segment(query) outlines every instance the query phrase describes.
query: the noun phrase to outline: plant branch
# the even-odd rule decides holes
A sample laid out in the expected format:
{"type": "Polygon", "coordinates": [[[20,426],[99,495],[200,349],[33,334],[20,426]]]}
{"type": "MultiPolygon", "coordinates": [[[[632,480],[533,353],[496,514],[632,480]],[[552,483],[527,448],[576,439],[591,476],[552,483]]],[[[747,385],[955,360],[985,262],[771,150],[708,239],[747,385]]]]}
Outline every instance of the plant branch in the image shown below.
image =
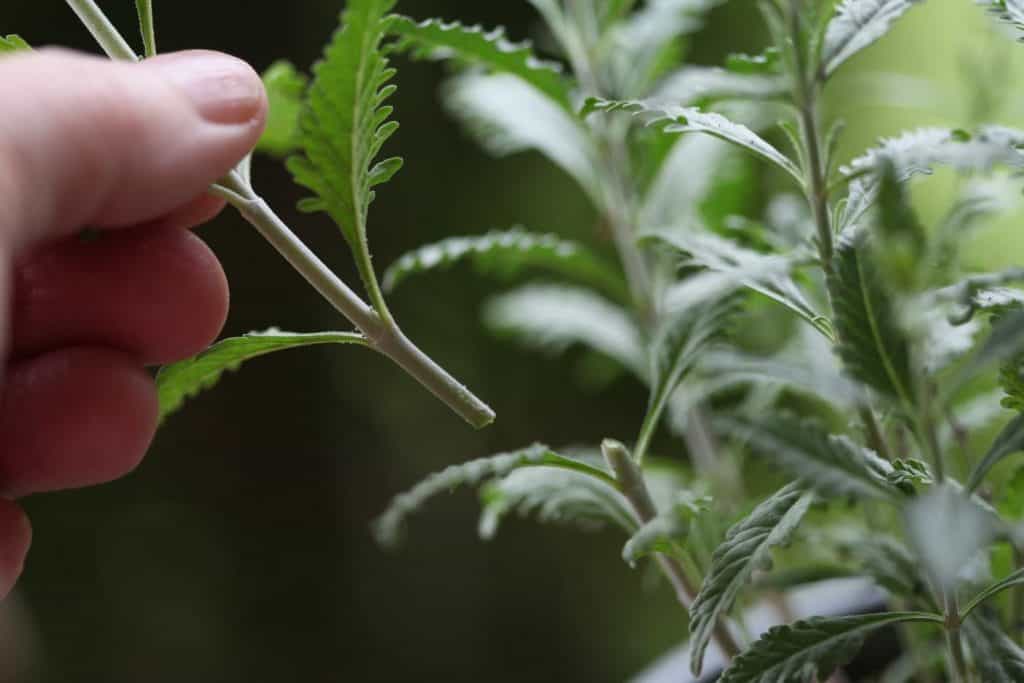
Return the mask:
{"type": "Polygon", "coordinates": [[[969,683],[969,676],[961,634],[961,626],[962,622],[955,592],[947,587],[944,591],[945,623],[945,637],[947,650],[953,667],[954,683],[969,683]]]}
{"type": "Polygon", "coordinates": [[[67,0],[67,3],[109,57],[114,60],[138,62],[139,58],[127,42],[93,0],[67,0]]]}
{"type": "MultiPolygon", "coordinates": [[[[624,445],[612,440],[605,440],[602,444],[602,451],[607,463],[615,475],[618,489],[629,502],[640,523],[644,524],[654,519],[658,512],[639,467],[624,445]]],[[[682,564],[677,558],[661,553],[656,553],[656,559],[660,568],[672,586],[680,603],[688,612],[698,591],[697,587],[689,579],[682,564]]],[[[727,658],[732,659],[742,651],[739,645],[723,622],[718,621],[714,630],[714,640],[727,658]]]]}
{"type": "Polygon", "coordinates": [[[366,337],[370,347],[390,358],[475,428],[481,428],[493,422],[495,415],[490,408],[413,344],[394,323],[383,318],[369,306],[316,256],[242,179],[236,171],[223,181],[226,192],[221,192],[279,253],[337,310],[358,328],[366,337]]]}
{"type": "Polygon", "coordinates": [[[145,55],[147,58],[155,56],[157,52],[155,29],[152,0],[136,0],[136,4],[139,18],[140,29],[144,46],[145,55]]]}

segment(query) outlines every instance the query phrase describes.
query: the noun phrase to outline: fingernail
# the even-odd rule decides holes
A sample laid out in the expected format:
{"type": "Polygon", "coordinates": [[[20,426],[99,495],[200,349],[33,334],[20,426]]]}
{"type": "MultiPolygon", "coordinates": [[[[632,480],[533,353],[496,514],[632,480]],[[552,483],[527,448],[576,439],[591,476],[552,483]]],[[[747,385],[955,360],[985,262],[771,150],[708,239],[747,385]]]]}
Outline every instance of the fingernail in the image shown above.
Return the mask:
{"type": "Polygon", "coordinates": [[[264,105],[264,91],[260,79],[250,67],[239,59],[213,52],[194,51],[167,55],[149,60],[147,64],[158,69],[176,86],[180,89],[193,104],[200,115],[209,122],[223,124],[240,124],[249,122],[259,115],[264,105]]]}

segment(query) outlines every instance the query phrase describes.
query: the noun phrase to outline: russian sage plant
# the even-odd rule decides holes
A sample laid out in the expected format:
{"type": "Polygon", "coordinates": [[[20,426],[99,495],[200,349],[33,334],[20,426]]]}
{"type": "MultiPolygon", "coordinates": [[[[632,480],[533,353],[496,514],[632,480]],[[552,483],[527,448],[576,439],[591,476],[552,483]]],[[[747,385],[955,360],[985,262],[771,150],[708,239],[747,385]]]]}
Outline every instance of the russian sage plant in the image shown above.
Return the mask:
{"type": "MultiPolygon", "coordinates": [[[[557,353],[578,345],[614,364],[650,391],[632,434],[593,433],[590,447],[562,449],[536,444],[448,467],[397,497],[373,527],[383,545],[396,545],[409,520],[431,497],[464,485],[480,488],[480,536],[491,539],[509,514],[622,530],[625,562],[653,562],[689,615],[688,654],[693,676],[719,669],[724,683],[805,683],[839,676],[870,635],[883,631],[900,635],[901,653],[877,681],[1024,681],[1024,466],[1014,460],[1024,449],[1024,292],[1024,269],[971,273],[960,256],[965,238],[1019,195],[1024,131],[987,123],[983,97],[962,129],[918,128],[883,140],[849,161],[838,158],[843,122],[824,119],[821,102],[834,76],[914,8],[915,0],[764,0],[758,4],[771,42],[759,55],[733,54],[721,68],[687,64],[683,46],[718,0],[532,0],[551,50],[544,58],[499,30],[392,14],[394,0],[349,0],[339,30],[309,77],[285,61],[264,75],[273,107],[262,150],[288,160],[296,180],[315,195],[302,208],[331,214],[354,255],[370,303],[365,303],[297,240],[253,189],[247,161],[211,190],[227,198],[359,331],[300,335],[272,332],[223,341],[197,358],[163,369],[159,383],[166,413],[249,357],[309,344],[357,343],[387,354],[476,426],[490,422],[491,411],[407,341],[388,311],[384,295],[434,270],[469,261],[485,276],[522,282],[485,304],[484,324],[528,347],[557,353]],[[376,187],[398,172],[400,160],[376,158],[396,126],[387,105],[397,57],[452,61],[453,73],[442,94],[449,109],[496,156],[534,149],[568,174],[593,206],[614,250],[522,228],[453,237],[408,253],[378,280],[367,243],[368,210],[376,187]],[[750,607],[770,603],[786,616],[794,592],[814,581],[857,576],[885,590],[886,611],[791,618],[760,634],[752,627],[750,607]],[[909,200],[914,179],[944,166],[958,174],[945,216],[929,226],[909,200]],[[785,188],[762,203],[759,187],[785,188]]],[[[67,0],[113,58],[137,59],[133,51],[90,0],[67,0]]],[[[1006,33],[1024,30],[1022,0],[985,2],[1006,33]]],[[[151,3],[137,2],[146,55],[156,53],[151,3]]],[[[0,50],[29,49],[22,39],[9,35],[0,50]]]]}

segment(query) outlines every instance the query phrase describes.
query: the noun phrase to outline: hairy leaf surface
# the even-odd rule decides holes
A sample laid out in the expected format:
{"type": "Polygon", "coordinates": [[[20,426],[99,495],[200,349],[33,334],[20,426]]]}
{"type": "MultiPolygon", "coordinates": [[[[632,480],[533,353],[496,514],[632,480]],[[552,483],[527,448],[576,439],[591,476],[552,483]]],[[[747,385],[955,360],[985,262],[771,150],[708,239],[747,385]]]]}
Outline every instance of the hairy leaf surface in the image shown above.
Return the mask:
{"type": "Polygon", "coordinates": [[[804,683],[813,677],[825,681],[840,667],[852,660],[862,646],[867,636],[886,626],[899,623],[924,622],[943,623],[940,616],[911,612],[893,612],[834,618],[814,618],[772,628],[745,652],[738,656],[720,678],[720,683],[804,683]]]}
{"type": "Polygon", "coordinates": [[[852,56],[873,44],[887,33],[895,22],[921,0],[843,0],[827,28],[822,53],[822,63],[826,78],[852,56]]]}
{"type": "Polygon", "coordinates": [[[392,179],[403,163],[397,158],[375,161],[384,145],[397,129],[397,122],[389,120],[393,108],[384,104],[397,88],[389,83],[395,74],[381,48],[393,18],[387,14],[396,0],[351,0],[343,14],[342,25],[326,49],[324,57],[313,69],[314,76],[299,123],[303,155],[290,158],[288,166],[297,183],[311,190],[316,196],[301,203],[302,210],[327,212],[339,226],[354,253],[364,282],[372,290],[374,281],[367,240],[368,209],[375,196],[373,188],[392,179]]]}
{"type": "Polygon", "coordinates": [[[336,344],[366,345],[366,339],[357,333],[332,332],[312,334],[299,334],[270,330],[221,341],[195,357],[166,366],[157,374],[157,386],[159,398],[161,420],[180,409],[187,399],[214,386],[227,371],[235,370],[248,360],[279,351],[317,345],[336,344]]]}
{"type": "Polygon", "coordinates": [[[374,524],[374,532],[378,542],[385,546],[395,546],[400,542],[407,518],[421,508],[432,498],[462,486],[474,486],[491,479],[503,477],[520,468],[533,467],[544,467],[561,469],[579,473],[596,478],[614,488],[614,480],[603,470],[579,460],[571,459],[557,454],[544,445],[538,444],[516,452],[501,454],[452,466],[430,476],[408,491],[395,497],[386,511],[374,524]]]}
{"type": "Polygon", "coordinates": [[[1024,650],[1007,635],[996,614],[976,613],[963,623],[963,631],[973,655],[973,660],[984,683],[1016,683],[1024,680],[1024,650]]]}
{"type": "Polygon", "coordinates": [[[849,496],[866,499],[897,500],[902,497],[901,491],[888,479],[894,468],[872,451],[865,449],[846,437],[828,434],[818,423],[786,415],[776,416],[755,421],[736,417],[722,417],[718,422],[724,432],[749,441],[749,447],[756,453],[782,467],[826,496],[849,496]]]}
{"type": "Polygon", "coordinates": [[[730,120],[718,113],[704,112],[698,109],[640,101],[614,101],[591,98],[586,104],[582,112],[584,116],[597,111],[607,112],[628,111],[639,117],[648,125],[658,126],[667,133],[682,133],[698,132],[714,136],[741,147],[787,171],[797,182],[802,182],[800,171],[790,159],[746,126],[730,120]]]}
{"type": "Polygon", "coordinates": [[[675,547],[683,544],[690,532],[692,522],[697,516],[706,512],[709,508],[710,498],[700,497],[685,491],[677,494],[673,504],[637,530],[624,546],[622,552],[623,559],[631,566],[635,566],[638,560],[653,553],[672,553],[675,547]]]}
{"type": "Polygon", "coordinates": [[[839,339],[838,352],[847,370],[854,378],[894,401],[905,411],[911,411],[916,404],[916,392],[909,343],[897,322],[894,304],[888,291],[883,287],[866,241],[866,231],[857,231],[841,238],[836,248],[834,273],[828,278],[828,286],[835,311],[835,323],[839,339]]]}
{"type": "Polygon", "coordinates": [[[485,321],[489,327],[499,332],[510,333],[529,345],[538,348],[559,351],[578,343],[598,351],[617,361],[642,379],[646,379],[647,373],[643,341],[637,325],[625,309],[588,290],[560,285],[529,285],[498,297],[489,302],[485,310],[485,321]]]}
{"type": "Polygon", "coordinates": [[[396,17],[389,30],[400,38],[395,47],[397,51],[409,51],[414,58],[439,59],[452,59],[482,67],[494,73],[505,73],[518,77],[546,95],[568,111],[572,110],[569,85],[558,64],[539,60],[535,55],[529,43],[512,43],[507,38],[503,27],[487,31],[479,26],[466,26],[460,23],[430,19],[419,22],[407,17],[396,17]]]}
{"type": "Polygon", "coordinates": [[[811,505],[814,494],[807,493],[800,484],[790,484],[759,505],[746,517],[729,530],[725,541],[714,553],[710,570],[691,608],[691,668],[698,677],[703,667],[704,656],[716,624],[727,616],[742,589],[748,584],[755,570],[770,566],[772,549],[788,543],[811,505]]]}
{"type": "Polygon", "coordinates": [[[554,234],[530,233],[518,227],[507,231],[493,231],[485,235],[449,238],[437,243],[424,246],[404,255],[387,270],[384,279],[384,288],[391,291],[408,278],[417,274],[450,267],[462,261],[469,261],[481,273],[508,279],[532,268],[540,269],[594,286],[620,300],[628,300],[628,291],[621,275],[583,244],[562,239],[554,234]]]}

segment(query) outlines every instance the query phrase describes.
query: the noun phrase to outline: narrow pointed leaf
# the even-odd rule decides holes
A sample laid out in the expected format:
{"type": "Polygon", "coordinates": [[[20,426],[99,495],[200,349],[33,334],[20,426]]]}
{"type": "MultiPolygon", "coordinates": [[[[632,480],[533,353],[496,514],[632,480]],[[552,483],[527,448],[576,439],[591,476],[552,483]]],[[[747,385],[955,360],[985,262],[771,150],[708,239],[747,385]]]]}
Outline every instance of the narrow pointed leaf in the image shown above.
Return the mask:
{"type": "Polygon", "coordinates": [[[1024,585],[1024,570],[1019,570],[992,584],[981,591],[966,605],[961,609],[961,616],[965,618],[989,600],[1009,589],[1024,585]]]}
{"type": "Polygon", "coordinates": [[[508,40],[503,27],[488,31],[479,26],[466,26],[456,22],[449,23],[436,19],[417,22],[407,17],[397,17],[390,27],[391,32],[399,37],[396,50],[410,52],[414,58],[443,59],[454,59],[464,63],[482,67],[493,73],[505,73],[518,77],[544,94],[566,110],[571,112],[570,87],[558,64],[542,61],[536,57],[529,43],[513,43],[508,40]]]}
{"type": "Polygon", "coordinates": [[[972,492],[980,486],[992,468],[1009,456],[1024,451],[1024,413],[1010,421],[998,436],[986,454],[972,472],[966,488],[972,492]]]}
{"type": "Polygon", "coordinates": [[[543,445],[538,444],[519,451],[497,455],[452,466],[430,476],[407,492],[395,497],[388,508],[374,524],[374,532],[378,542],[385,546],[395,546],[400,542],[407,518],[425,505],[430,499],[459,487],[479,485],[489,480],[506,476],[518,469],[529,467],[546,467],[566,470],[593,477],[614,488],[614,481],[607,472],[584,462],[559,455],[543,445]]]}
{"type": "Polygon", "coordinates": [[[1024,680],[1024,650],[1008,636],[995,614],[986,614],[976,613],[963,623],[963,631],[973,655],[973,660],[983,683],[1017,683],[1024,680]]]}
{"type": "Polygon", "coordinates": [[[582,112],[584,116],[597,111],[607,112],[628,111],[639,117],[648,125],[658,126],[667,133],[684,133],[699,132],[723,139],[775,164],[787,172],[798,182],[802,183],[802,176],[796,165],[777,149],[755,133],[748,127],[730,120],[720,114],[702,111],[698,109],[639,101],[614,101],[591,98],[585,105],[582,112]]]}
{"type": "Polygon", "coordinates": [[[446,269],[462,261],[468,261],[481,273],[508,279],[530,269],[538,269],[557,274],[598,288],[619,300],[628,300],[628,293],[622,276],[584,245],[563,239],[553,234],[530,233],[520,228],[504,231],[493,231],[485,235],[449,238],[437,243],[421,247],[404,255],[387,270],[384,277],[385,289],[391,291],[411,276],[439,269],[446,269]]]}
{"type": "Polygon", "coordinates": [[[742,590],[749,582],[755,570],[770,566],[772,550],[789,542],[813,501],[813,494],[808,493],[798,484],[791,484],[782,489],[758,506],[746,517],[729,530],[725,540],[714,553],[710,570],[691,608],[691,667],[695,675],[700,675],[706,650],[716,624],[727,617],[742,590]]]}
{"type": "Polygon", "coordinates": [[[384,144],[395,131],[397,123],[387,121],[392,109],[384,104],[395,88],[389,84],[396,71],[390,67],[382,46],[392,19],[388,14],[396,0],[351,0],[343,14],[341,27],[328,46],[321,61],[313,67],[314,77],[299,121],[302,155],[291,158],[288,165],[296,182],[314,192],[315,200],[302,205],[305,210],[326,211],[340,228],[354,254],[362,277],[369,287],[374,280],[367,239],[368,208],[375,197],[373,187],[394,175],[401,162],[391,159],[382,166],[376,166],[376,160],[384,144]]]}
{"type": "Polygon", "coordinates": [[[830,75],[852,56],[873,44],[889,32],[894,23],[921,0],[843,0],[827,28],[822,53],[822,62],[825,75],[830,75]]]}
{"type": "Polygon", "coordinates": [[[828,277],[828,287],[835,311],[834,321],[840,342],[838,352],[851,376],[893,401],[903,410],[909,412],[916,404],[916,392],[909,343],[896,318],[895,307],[889,292],[884,288],[866,241],[866,231],[857,231],[840,239],[836,249],[834,273],[828,277]]]}
{"type": "Polygon", "coordinates": [[[809,679],[826,680],[840,667],[852,660],[870,634],[886,626],[902,623],[942,623],[941,617],[932,614],[912,612],[893,612],[834,618],[814,618],[772,628],[746,651],[737,657],[719,679],[719,683],[806,683],[809,679]]]}
{"type": "Polygon", "coordinates": [[[275,352],[317,345],[338,344],[366,345],[366,339],[357,333],[332,332],[309,334],[300,334],[270,330],[266,332],[252,333],[241,337],[225,339],[195,357],[163,367],[157,375],[157,386],[159,398],[161,420],[180,409],[187,399],[213,387],[225,372],[236,370],[246,361],[275,352]]]}
{"type": "Polygon", "coordinates": [[[901,499],[903,494],[889,479],[894,467],[871,451],[860,446],[845,436],[829,435],[821,426],[811,421],[783,415],[755,421],[734,417],[723,417],[718,422],[724,432],[748,441],[748,447],[758,455],[778,465],[817,490],[824,496],[850,496],[855,498],[894,501],[901,499]]]}

